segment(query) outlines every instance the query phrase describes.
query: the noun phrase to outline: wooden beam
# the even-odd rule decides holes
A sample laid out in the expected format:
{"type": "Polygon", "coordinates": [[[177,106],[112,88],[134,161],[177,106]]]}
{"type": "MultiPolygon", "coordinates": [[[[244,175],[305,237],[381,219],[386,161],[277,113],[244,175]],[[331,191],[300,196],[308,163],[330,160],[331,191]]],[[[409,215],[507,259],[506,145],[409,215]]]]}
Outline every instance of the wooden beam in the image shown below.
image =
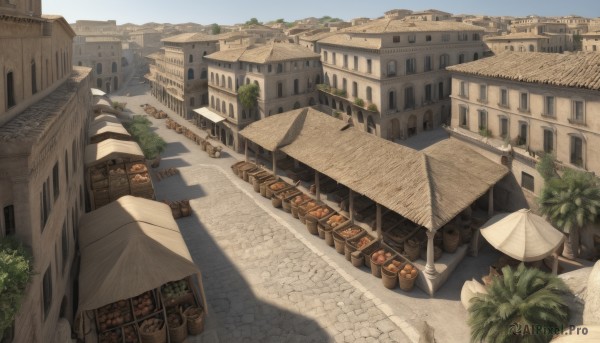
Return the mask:
{"type": "Polygon", "coordinates": [[[248,162],[249,158],[248,157],[248,139],[245,139],[245,162],[248,162]]]}
{"type": "Polygon", "coordinates": [[[350,221],[353,222],[354,218],[353,212],[354,206],[353,193],[352,189],[349,189],[349,208],[348,206],[350,221]]]}
{"type": "Polygon", "coordinates": [[[378,202],[376,205],[376,228],[377,236],[380,240],[382,237],[382,215],[381,206],[378,202]]]}
{"type": "Polygon", "coordinates": [[[276,155],[274,150],[272,153],[272,165],[273,173],[276,177],[277,172],[276,165],[276,155]]]}
{"type": "Polygon", "coordinates": [[[316,197],[317,201],[320,201],[320,176],[318,171],[316,169],[315,172],[315,177],[316,193],[316,197]]]}

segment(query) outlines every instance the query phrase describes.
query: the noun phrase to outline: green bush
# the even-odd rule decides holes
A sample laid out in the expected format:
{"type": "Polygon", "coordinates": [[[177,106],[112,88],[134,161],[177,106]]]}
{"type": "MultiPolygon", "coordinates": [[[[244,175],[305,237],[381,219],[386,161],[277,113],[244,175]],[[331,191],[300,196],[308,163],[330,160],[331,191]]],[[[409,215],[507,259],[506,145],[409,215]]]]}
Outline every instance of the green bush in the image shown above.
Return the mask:
{"type": "Polygon", "coordinates": [[[373,112],[378,112],[378,109],[376,105],[372,103],[368,105],[367,110],[373,112]]]}
{"type": "Polygon", "coordinates": [[[492,135],[491,130],[484,128],[480,128],[479,133],[481,136],[486,137],[491,137],[492,135]]]}
{"type": "Polygon", "coordinates": [[[347,97],[347,92],[345,90],[341,89],[335,89],[334,94],[342,97],[347,97]]]}
{"type": "Polygon", "coordinates": [[[124,111],[126,107],[127,103],[122,103],[114,101],[112,104],[112,107],[117,110],[124,111]]]}
{"type": "Polygon", "coordinates": [[[559,174],[557,174],[557,169],[554,156],[548,153],[545,153],[539,156],[542,156],[536,166],[536,170],[538,171],[545,181],[548,181],[559,174]]]}
{"type": "Polygon", "coordinates": [[[238,96],[243,108],[248,109],[255,107],[257,99],[259,95],[260,91],[259,86],[253,83],[251,84],[247,84],[239,87],[238,92],[238,96]]]}
{"type": "Polygon", "coordinates": [[[364,107],[364,101],[360,98],[355,98],[354,103],[356,105],[362,107],[364,107]]]}
{"type": "Polygon", "coordinates": [[[16,240],[12,238],[0,238],[0,337],[2,337],[6,329],[10,328],[17,312],[18,312],[28,284],[32,275],[32,260],[31,256],[23,246],[16,240]]]}
{"type": "Polygon", "coordinates": [[[147,159],[154,159],[162,153],[166,147],[166,142],[157,134],[151,130],[151,122],[144,116],[134,116],[132,122],[123,124],[132,137],[139,145],[147,159]]]}

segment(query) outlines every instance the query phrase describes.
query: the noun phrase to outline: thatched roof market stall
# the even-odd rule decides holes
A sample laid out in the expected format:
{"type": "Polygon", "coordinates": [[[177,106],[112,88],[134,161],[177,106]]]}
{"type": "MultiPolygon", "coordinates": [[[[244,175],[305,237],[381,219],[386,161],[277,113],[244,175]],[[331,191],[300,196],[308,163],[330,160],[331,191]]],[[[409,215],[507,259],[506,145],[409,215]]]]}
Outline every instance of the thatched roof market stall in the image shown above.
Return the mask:
{"type": "Polygon", "coordinates": [[[116,123],[108,121],[94,121],[90,126],[89,131],[88,129],[91,144],[96,144],[103,141],[107,139],[112,139],[128,141],[132,140],[131,136],[123,126],[121,123],[116,123]]]}

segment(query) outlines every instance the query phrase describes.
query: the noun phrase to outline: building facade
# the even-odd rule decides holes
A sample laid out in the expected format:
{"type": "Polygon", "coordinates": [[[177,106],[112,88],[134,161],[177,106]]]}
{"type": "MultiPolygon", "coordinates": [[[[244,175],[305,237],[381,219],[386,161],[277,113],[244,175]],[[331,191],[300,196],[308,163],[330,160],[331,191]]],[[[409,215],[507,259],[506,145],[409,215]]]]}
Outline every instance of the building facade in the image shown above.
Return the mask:
{"type": "Polygon", "coordinates": [[[594,32],[589,32],[582,35],[582,51],[587,52],[595,52],[600,51],[600,31],[592,31],[594,32]]]}
{"type": "Polygon", "coordinates": [[[553,154],[559,164],[566,167],[600,173],[600,154],[594,147],[600,144],[600,119],[593,115],[600,110],[600,84],[595,79],[597,75],[595,69],[600,57],[598,53],[556,54],[506,52],[497,56],[450,68],[452,75],[452,129],[468,141],[480,146],[493,159],[500,163],[502,156],[506,156],[516,179],[529,194],[536,195],[543,189],[543,179],[534,168],[541,154],[553,154]],[[510,144],[511,149],[501,148],[510,144]]]}
{"type": "Polygon", "coordinates": [[[75,258],[77,223],[81,214],[85,212],[83,188],[83,156],[87,123],[91,114],[90,69],[82,67],[72,67],[72,43],[75,33],[61,16],[41,16],[41,0],[3,2],[0,6],[0,32],[4,33],[0,41],[0,107],[0,228],[0,236],[13,236],[30,250],[33,257],[33,273],[13,326],[0,341],[5,342],[43,343],[52,342],[59,318],[65,318],[72,323],[76,305],[73,296],[76,279],[74,262],[75,258]]]}
{"type": "Polygon", "coordinates": [[[445,67],[480,59],[485,49],[482,40],[483,28],[456,22],[424,21],[409,22],[393,19],[383,19],[346,29],[341,33],[317,41],[321,50],[325,85],[320,90],[319,100],[323,107],[329,107],[329,112],[338,115],[342,114],[351,117],[355,126],[384,138],[392,140],[407,138],[425,130],[431,129],[449,121],[450,105],[450,76],[445,67]]]}
{"type": "Polygon", "coordinates": [[[569,33],[566,24],[553,22],[538,22],[514,24],[512,25],[510,34],[484,38],[490,50],[495,53],[499,53],[503,51],[538,52],[553,52],[560,53],[574,50],[574,45],[573,34],[569,33]]]}
{"type": "Polygon", "coordinates": [[[78,66],[83,66],[92,68],[93,87],[100,89],[108,93],[118,90],[124,81],[123,70],[129,63],[123,55],[122,44],[121,39],[110,36],[78,36],[74,38],[73,51],[74,64],[78,66]]]}
{"type": "Polygon", "coordinates": [[[193,114],[193,110],[202,106],[208,104],[208,65],[204,57],[218,50],[218,37],[197,33],[185,33],[161,40],[165,46],[158,53],[150,55],[150,70],[146,77],[150,82],[152,89],[152,95],[169,108],[185,118],[190,118],[193,114]]]}
{"type": "Polygon", "coordinates": [[[220,137],[222,143],[230,146],[237,150],[242,148],[238,132],[250,123],[268,116],[303,107],[317,105],[316,85],[322,81],[320,56],[307,48],[295,44],[283,43],[268,43],[270,44],[222,51],[206,56],[209,66],[209,110],[226,119],[219,123],[214,133],[220,137]],[[238,88],[251,83],[257,84],[260,91],[257,101],[257,107],[248,109],[244,108],[238,98],[238,88]]]}

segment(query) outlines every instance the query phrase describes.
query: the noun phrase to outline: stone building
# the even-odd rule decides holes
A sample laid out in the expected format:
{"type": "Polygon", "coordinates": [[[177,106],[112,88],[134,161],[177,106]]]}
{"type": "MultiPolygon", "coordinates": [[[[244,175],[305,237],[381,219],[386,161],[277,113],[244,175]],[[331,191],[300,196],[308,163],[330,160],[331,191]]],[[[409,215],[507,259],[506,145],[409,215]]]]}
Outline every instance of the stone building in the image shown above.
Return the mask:
{"type": "Polygon", "coordinates": [[[490,49],[495,53],[498,53],[507,50],[511,51],[530,52],[556,52],[561,53],[565,51],[572,51],[574,48],[573,34],[568,33],[567,24],[552,22],[536,22],[532,23],[525,23],[512,25],[510,34],[492,37],[486,37],[485,41],[490,49]]]}
{"type": "Polygon", "coordinates": [[[484,45],[481,39],[483,28],[456,22],[426,21],[407,22],[394,19],[381,19],[347,29],[340,33],[317,41],[321,50],[325,86],[321,87],[319,101],[323,107],[330,107],[328,113],[341,114],[351,116],[355,126],[389,140],[406,138],[441,125],[449,120],[450,74],[444,69],[448,66],[476,60],[483,56],[484,45]]]}
{"type": "Polygon", "coordinates": [[[13,236],[31,251],[33,258],[33,275],[12,327],[0,341],[20,343],[52,343],[59,318],[67,318],[72,324],[74,311],[77,305],[74,300],[76,233],[79,216],[84,213],[83,174],[83,155],[87,122],[91,113],[90,69],[82,67],[73,67],[72,44],[75,34],[63,17],[41,15],[41,0],[0,2],[0,71],[0,195],[0,236],[13,236]]]}
{"type": "Polygon", "coordinates": [[[75,37],[73,47],[73,61],[75,65],[88,67],[92,68],[93,87],[100,89],[108,93],[118,90],[121,82],[124,82],[123,69],[124,65],[129,64],[123,55],[121,39],[113,36],[81,36],[75,37]]]}
{"type": "Polygon", "coordinates": [[[583,34],[582,35],[582,51],[587,52],[593,51],[596,52],[596,51],[600,51],[600,31],[592,31],[594,32],[590,32],[583,34]]]}
{"type": "Polygon", "coordinates": [[[588,32],[589,26],[591,19],[582,17],[581,16],[571,15],[572,16],[567,16],[556,19],[558,23],[562,23],[567,25],[567,32],[573,35],[580,35],[584,34],[588,32]]]}
{"type": "Polygon", "coordinates": [[[543,179],[535,169],[539,156],[545,153],[552,153],[560,164],[567,167],[600,173],[600,152],[594,148],[600,144],[600,119],[594,114],[600,111],[600,85],[597,66],[600,61],[600,54],[588,52],[561,54],[504,52],[496,56],[466,64],[449,68],[452,75],[452,127],[457,136],[480,147],[482,152],[499,163],[503,161],[509,165],[517,181],[527,190],[526,195],[539,194],[543,186],[543,179]],[[501,148],[509,143],[512,148],[501,148]]]}
{"type": "Polygon", "coordinates": [[[119,31],[115,20],[98,21],[92,20],[78,20],[73,24],[71,26],[75,32],[79,35],[92,36],[115,36],[119,34],[119,31]]]}
{"type": "Polygon", "coordinates": [[[185,118],[190,118],[194,109],[208,104],[208,66],[204,57],[218,50],[218,36],[207,35],[198,33],[186,33],[162,39],[164,46],[159,52],[149,56],[150,71],[145,77],[150,81],[152,89],[152,95],[169,108],[185,118]]]}
{"type": "Polygon", "coordinates": [[[453,14],[433,9],[423,11],[415,12],[406,15],[406,20],[421,21],[441,21],[450,20],[453,14]]]}
{"type": "Polygon", "coordinates": [[[319,41],[323,39],[336,34],[336,32],[331,32],[326,28],[324,29],[320,29],[307,32],[303,34],[298,37],[298,44],[307,48],[313,51],[313,52],[320,53],[321,49],[319,43],[319,41]]]}
{"type": "MultiPolygon", "coordinates": [[[[216,114],[219,122],[214,129],[214,134],[220,137],[222,143],[232,147],[238,151],[242,148],[238,132],[247,125],[257,120],[276,114],[302,107],[317,105],[316,85],[322,80],[319,55],[306,48],[296,44],[282,43],[270,43],[265,45],[220,51],[206,56],[209,66],[209,90],[210,102],[208,108],[201,109],[216,114]],[[251,83],[258,84],[260,91],[257,101],[257,108],[245,110],[238,99],[238,87],[251,83]]],[[[205,124],[210,125],[215,122],[207,118],[210,122],[205,124]]]]}

